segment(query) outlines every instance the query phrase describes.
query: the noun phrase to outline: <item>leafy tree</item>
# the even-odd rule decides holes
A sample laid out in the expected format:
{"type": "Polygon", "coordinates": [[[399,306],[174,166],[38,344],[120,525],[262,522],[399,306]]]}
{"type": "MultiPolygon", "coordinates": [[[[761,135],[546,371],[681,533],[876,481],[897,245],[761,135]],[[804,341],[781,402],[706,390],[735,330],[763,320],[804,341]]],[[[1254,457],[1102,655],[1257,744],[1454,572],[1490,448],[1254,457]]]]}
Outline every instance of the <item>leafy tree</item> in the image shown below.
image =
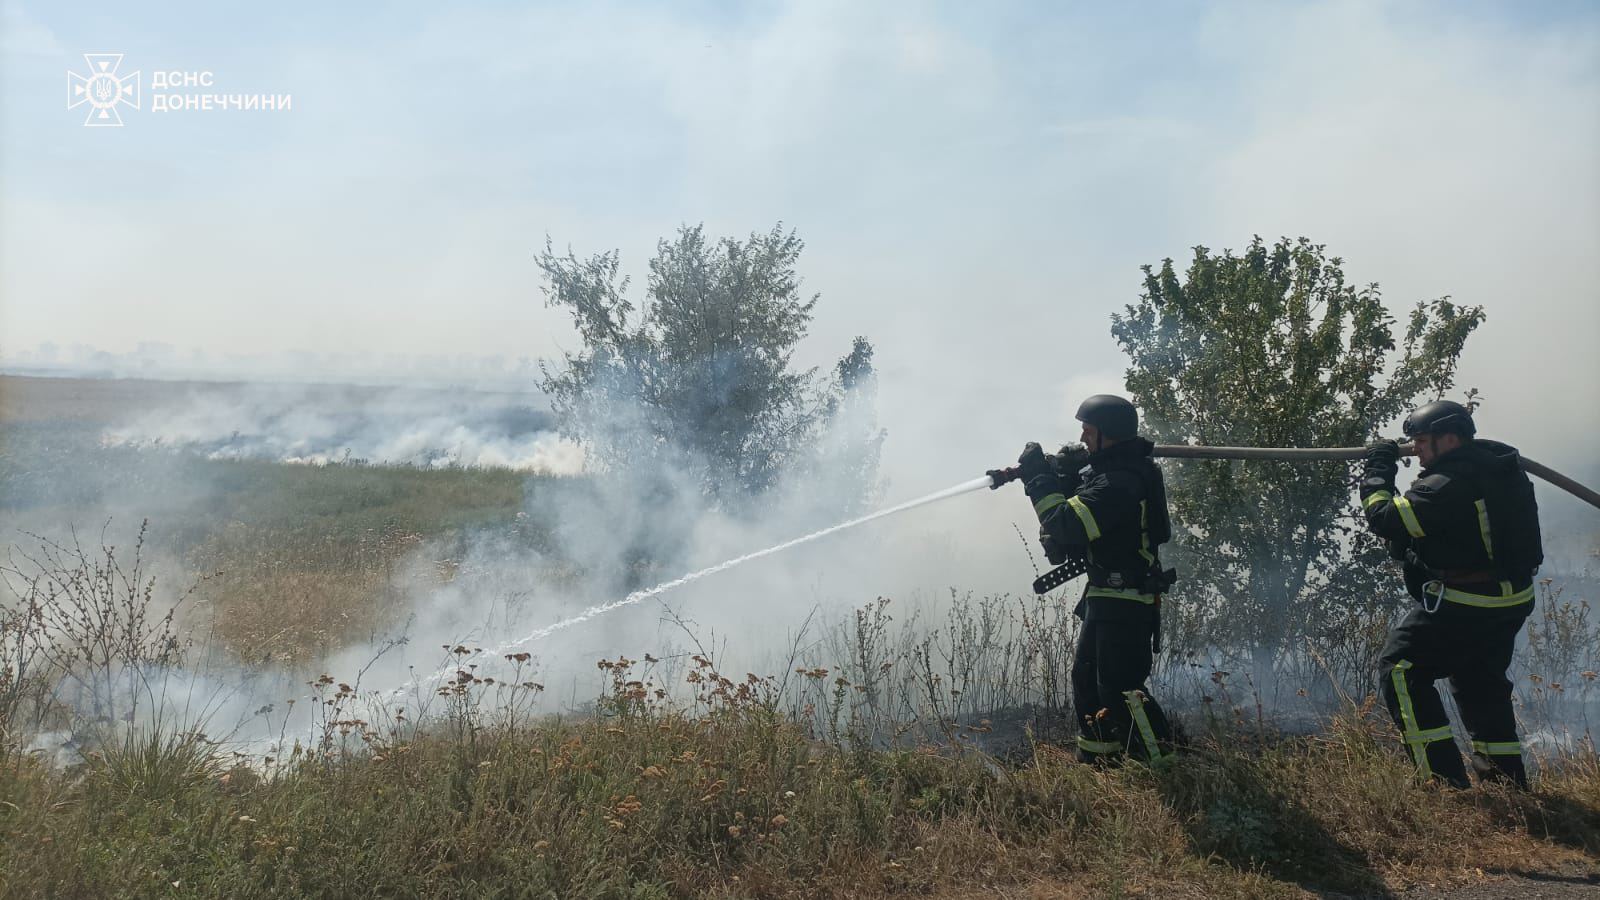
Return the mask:
{"type": "MultiPolygon", "coordinates": [[[[872,346],[862,337],[838,366],[832,383],[825,383],[815,369],[798,370],[791,364],[795,347],[807,334],[818,295],[803,296],[796,266],[804,243],[780,225],[742,241],[730,237],[708,242],[700,225],[681,228],[673,239],[660,241],[650,265],[644,300],[638,307],[629,297],[629,279],[620,276],[617,250],[584,259],[554,253],[548,240],[537,261],[545,277],[547,303],[570,311],[583,346],[556,365],[541,363],[541,387],[549,395],[563,433],[583,444],[602,467],[686,473],[712,501],[728,506],[771,489],[785,472],[817,464],[811,447],[848,408],[856,408],[870,392],[872,346]]],[[[877,433],[858,435],[861,476],[863,487],[875,479],[877,433]]]]}
{"type": "Polygon", "coordinates": [[[836,364],[823,411],[824,425],[812,465],[821,476],[811,483],[827,485],[818,499],[825,510],[840,513],[858,513],[877,499],[877,474],[884,431],[878,427],[876,415],[876,375],[873,363],[874,349],[866,337],[856,336],[851,351],[836,364]]]}
{"type": "MultiPolygon", "coordinates": [[[[1113,334],[1132,360],[1125,383],[1145,415],[1146,430],[1156,442],[1285,447],[1360,446],[1422,398],[1436,398],[1451,388],[1464,342],[1485,317],[1480,307],[1460,307],[1445,298],[1415,305],[1400,336],[1375,283],[1358,290],[1346,282],[1341,260],[1303,238],[1266,245],[1257,236],[1242,255],[1199,248],[1181,280],[1169,258],[1157,272],[1147,265],[1141,299],[1113,318],[1113,334]]],[[[1259,665],[1373,613],[1393,609],[1394,574],[1384,567],[1384,550],[1359,527],[1349,464],[1252,461],[1185,462],[1169,469],[1169,490],[1183,579],[1173,629],[1212,647],[1250,648],[1259,665]]]]}

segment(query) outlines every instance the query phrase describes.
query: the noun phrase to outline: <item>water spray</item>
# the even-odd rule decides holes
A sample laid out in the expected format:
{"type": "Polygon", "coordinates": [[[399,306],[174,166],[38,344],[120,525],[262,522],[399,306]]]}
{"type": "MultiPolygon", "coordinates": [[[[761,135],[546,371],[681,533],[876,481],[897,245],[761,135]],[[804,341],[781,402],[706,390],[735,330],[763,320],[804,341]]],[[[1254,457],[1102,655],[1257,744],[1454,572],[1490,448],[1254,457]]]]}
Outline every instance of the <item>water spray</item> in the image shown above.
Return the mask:
{"type": "MultiPolygon", "coordinates": [[[[684,575],[676,579],[630,593],[623,598],[588,608],[570,617],[538,629],[519,639],[492,648],[475,650],[471,658],[495,658],[514,652],[519,648],[616,609],[638,603],[713,574],[892,515],[963,494],[994,487],[991,476],[985,475],[966,482],[760,550],[684,575]]],[[[396,697],[413,688],[432,688],[461,667],[464,661],[440,669],[421,682],[404,685],[390,693],[396,697]]]]}
{"type": "Polygon", "coordinates": [[[702,578],[762,557],[770,555],[888,516],[959,495],[991,487],[992,478],[985,476],[891,507],[705,568],[653,587],[633,592],[621,599],[587,609],[567,619],[539,629],[520,639],[485,652],[495,655],[503,654],[614,609],[637,603],[702,578]]]}

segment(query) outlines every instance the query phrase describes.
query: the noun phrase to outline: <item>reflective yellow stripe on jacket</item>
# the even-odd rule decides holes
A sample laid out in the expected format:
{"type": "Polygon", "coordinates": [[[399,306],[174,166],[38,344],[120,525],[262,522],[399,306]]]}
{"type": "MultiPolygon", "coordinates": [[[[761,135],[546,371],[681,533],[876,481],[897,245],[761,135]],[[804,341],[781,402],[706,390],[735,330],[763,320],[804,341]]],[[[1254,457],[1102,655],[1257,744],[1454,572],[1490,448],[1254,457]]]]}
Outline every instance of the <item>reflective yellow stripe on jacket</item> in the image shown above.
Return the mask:
{"type": "Polygon", "coordinates": [[[1400,516],[1403,523],[1410,535],[1415,538],[1425,537],[1425,533],[1409,500],[1403,496],[1394,498],[1393,503],[1400,516]]]}
{"type": "Polygon", "coordinates": [[[1502,608],[1515,606],[1533,601],[1535,591],[1532,585],[1521,591],[1512,591],[1510,583],[1502,581],[1502,595],[1482,595],[1447,587],[1443,589],[1442,595],[1444,600],[1464,605],[1485,608],[1502,608]]]}
{"type": "Polygon", "coordinates": [[[1083,526],[1088,540],[1093,541],[1101,538],[1101,532],[1093,513],[1076,495],[1066,499],[1067,504],[1073,509],[1083,526]]]}
{"type": "Polygon", "coordinates": [[[1090,585],[1085,592],[1084,597],[1103,597],[1132,600],[1147,605],[1154,605],[1158,600],[1155,595],[1143,593],[1130,589],[1120,589],[1108,587],[1090,585]]]}
{"type": "Polygon", "coordinates": [[[1146,500],[1140,500],[1140,514],[1141,544],[1139,552],[1147,564],[1154,565],[1157,557],[1151,551],[1148,527],[1148,504],[1146,500]]]}
{"type": "Polygon", "coordinates": [[[1489,518],[1485,500],[1479,499],[1475,504],[1477,511],[1481,540],[1489,560],[1493,561],[1494,555],[1489,518]]]}

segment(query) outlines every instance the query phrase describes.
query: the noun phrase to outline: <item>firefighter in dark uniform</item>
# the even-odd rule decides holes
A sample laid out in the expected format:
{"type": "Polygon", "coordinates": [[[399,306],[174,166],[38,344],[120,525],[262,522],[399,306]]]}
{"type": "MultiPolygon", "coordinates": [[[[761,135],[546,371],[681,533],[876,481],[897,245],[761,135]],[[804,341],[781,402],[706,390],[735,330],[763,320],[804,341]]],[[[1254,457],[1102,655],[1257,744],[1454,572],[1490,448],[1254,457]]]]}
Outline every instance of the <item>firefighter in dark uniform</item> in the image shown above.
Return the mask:
{"type": "Polygon", "coordinates": [[[1083,444],[1047,457],[1037,443],[1029,443],[1019,459],[1020,476],[1041,524],[1041,541],[1052,564],[1062,564],[1069,555],[1088,561],[1087,587],[1074,613],[1083,620],[1071,675],[1080,758],[1093,762],[1128,756],[1153,762],[1160,760],[1171,737],[1167,719],[1146,685],[1159,644],[1159,601],[1174,573],[1162,570],[1156,551],[1171,536],[1163,477],[1152,458],[1153,443],[1137,434],[1138,418],[1134,405],[1119,396],[1097,395],[1086,399],[1078,409],[1083,444]]]}
{"type": "Polygon", "coordinates": [[[1460,404],[1440,400],[1415,409],[1402,424],[1405,435],[1413,440],[1423,468],[1409,490],[1401,494],[1395,484],[1400,450],[1393,441],[1376,442],[1368,450],[1359,493],[1371,531],[1388,541],[1393,557],[1404,562],[1406,590],[1418,602],[1391,632],[1381,658],[1380,689],[1420,773],[1462,788],[1469,785],[1467,773],[1434,681],[1447,677],[1463,723],[1470,736],[1472,766],[1479,778],[1507,779],[1525,787],[1527,782],[1511,699],[1512,684],[1506,675],[1517,636],[1533,607],[1533,576],[1543,560],[1534,491],[1514,447],[1476,438],[1470,410],[1460,404]]]}

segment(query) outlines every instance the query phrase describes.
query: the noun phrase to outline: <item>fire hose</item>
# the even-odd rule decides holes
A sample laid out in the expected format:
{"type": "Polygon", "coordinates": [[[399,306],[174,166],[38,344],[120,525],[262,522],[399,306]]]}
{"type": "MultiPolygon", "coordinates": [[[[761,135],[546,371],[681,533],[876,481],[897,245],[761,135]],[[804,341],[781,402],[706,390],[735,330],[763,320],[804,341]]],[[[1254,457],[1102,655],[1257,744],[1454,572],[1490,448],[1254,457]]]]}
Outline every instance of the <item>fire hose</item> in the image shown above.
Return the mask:
{"type": "MultiPolygon", "coordinates": [[[[1213,460],[1334,461],[1346,461],[1363,459],[1367,448],[1270,448],[1181,445],[1156,445],[1153,452],[1154,457],[1213,460]]],[[[1521,457],[1521,465],[1525,471],[1575,496],[1594,507],[1600,508],[1600,493],[1545,465],[1526,457],[1521,457]]],[[[1081,561],[1069,560],[1066,564],[1048,572],[1035,581],[1034,588],[1037,593],[1043,593],[1087,571],[1081,561]]],[[[991,490],[1021,477],[1019,466],[994,471],[991,475],[991,490]]],[[[1399,445],[1403,456],[1415,455],[1414,446],[1408,443],[1399,445]]]]}
{"type": "MultiPolygon", "coordinates": [[[[1366,448],[1270,448],[1181,445],[1156,445],[1153,453],[1154,457],[1213,460],[1344,461],[1362,459],[1366,453],[1366,448]]],[[[1524,455],[1520,461],[1525,471],[1575,496],[1596,508],[1600,508],[1600,492],[1593,489],[1524,455]]],[[[997,488],[1021,476],[1018,467],[1002,469],[993,480],[992,487],[997,488]]],[[[1399,445],[1403,456],[1415,455],[1414,447],[1410,443],[1399,445]]]]}

